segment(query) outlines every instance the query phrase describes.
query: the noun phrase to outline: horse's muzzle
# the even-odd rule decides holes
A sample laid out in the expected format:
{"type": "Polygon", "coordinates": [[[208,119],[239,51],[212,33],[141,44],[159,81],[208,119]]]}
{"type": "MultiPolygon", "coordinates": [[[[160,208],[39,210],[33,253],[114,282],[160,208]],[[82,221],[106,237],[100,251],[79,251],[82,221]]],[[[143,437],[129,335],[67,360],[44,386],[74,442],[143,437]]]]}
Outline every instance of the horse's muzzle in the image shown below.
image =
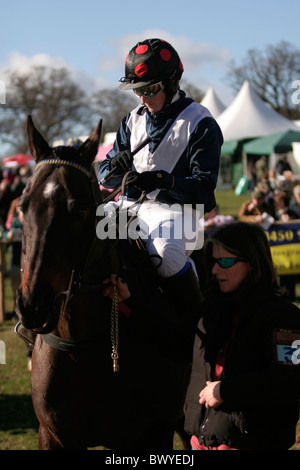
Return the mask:
{"type": "Polygon", "coordinates": [[[60,310],[59,304],[62,302],[53,296],[53,293],[48,292],[48,296],[43,290],[43,297],[35,298],[33,296],[27,297],[23,297],[21,289],[18,289],[15,304],[15,311],[22,324],[25,328],[30,329],[38,333],[48,333],[54,330],[58,321],[60,310]]]}

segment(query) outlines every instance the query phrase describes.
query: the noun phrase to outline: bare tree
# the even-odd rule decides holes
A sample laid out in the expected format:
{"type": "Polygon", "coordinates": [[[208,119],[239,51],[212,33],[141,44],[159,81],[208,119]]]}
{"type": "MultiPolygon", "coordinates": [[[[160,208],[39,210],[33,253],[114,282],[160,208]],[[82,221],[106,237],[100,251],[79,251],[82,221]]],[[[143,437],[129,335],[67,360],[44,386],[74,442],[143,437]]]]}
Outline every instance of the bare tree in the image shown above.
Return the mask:
{"type": "Polygon", "coordinates": [[[116,89],[101,89],[92,96],[93,107],[95,115],[100,116],[103,120],[103,135],[108,132],[116,132],[123,118],[141,102],[133,92],[116,89]]]}
{"type": "Polygon", "coordinates": [[[26,126],[27,115],[31,114],[38,125],[41,131],[50,142],[56,139],[67,138],[82,132],[86,133],[85,126],[90,129],[90,118],[89,105],[85,93],[71,80],[69,72],[63,68],[52,68],[41,66],[34,66],[27,73],[15,72],[7,72],[6,77],[7,89],[6,104],[0,107],[0,138],[2,142],[11,144],[14,152],[26,152],[28,148],[26,126]]]}
{"type": "Polygon", "coordinates": [[[183,79],[180,83],[180,88],[185,92],[187,97],[191,98],[195,101],[199,103],[203,99],[204,95],[203,91],[192,84],[185,79],[183,79]]]}
{"type": "MultiPolygon", "coordinates": [[[[82,89],[71,80],[70,74],[65,68],[53,68],[41,66],[34,66],[28,72],[8,71],[5,78],[7,84],[6,103],[0,107],[0,143],[9,144],[13,153],[26,153],[28,150],[26,124],[28,114],[32,115],[39,128],[49,142],[60,139],[64,139],[76,135],[87,135],[101,116],[103,120],[103,135],[107,132],[116,132],[123,118],[141,102],[133,92],[116,89],[106,89],[100,90],[89,98],[82,89]]],[[[203,95],[201,91],[192,85],[184,81],[182,86],[186,93],[196,101],[200,101],[203,95]]]]}
{"type": "Polygon", "coordinates": [[[291,44],[285,41],[281,41],[276,45],[267,46],[264,51],[253,49],[249,50],[241,65],[236,65],[235,61],[232,61],[227,79],[235,91],[239,90],[245,80],[248,80],[261,98],[268,103],[278,112],[290,119],[296,119],[300,117],[300,108],[294,105],[292,101],[292,95],[294,91],[292,83],[300,77],[300,50],[296,48],[291,44]]]}

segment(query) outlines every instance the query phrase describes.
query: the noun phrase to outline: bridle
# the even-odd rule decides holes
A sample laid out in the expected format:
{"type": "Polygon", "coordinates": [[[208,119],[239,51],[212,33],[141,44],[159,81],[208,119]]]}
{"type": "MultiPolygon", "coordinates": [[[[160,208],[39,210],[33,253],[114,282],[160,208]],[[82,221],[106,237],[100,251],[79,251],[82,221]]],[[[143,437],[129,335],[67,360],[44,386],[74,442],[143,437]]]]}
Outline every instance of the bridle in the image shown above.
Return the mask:
{"type": "Polygon", "coordinates": [[[92,172],[80,164],[76,162],[65,160],[63,160],[58,158],[55,158],[51,159],[46,159],[39,161],[35,167],[34,172],[37,172],[40,167],[44,165],[52,165],[65,166],[69,166],[75,168],[85,174],[88,178],[92,178],[92,172]]]}
{"type": "MultiPolygon", "coordinates": [[[[57,166],[65,166],[73,168],[79,171],[85,175],[89,180],[92,186],[93,202],[94,207],[95,207],[102,202],[102,198],[96,176],[95,171],[88,169],[79,163],[73,161],[57,158],[52,158],[50,159],[44,159],[37,163],[37,164],[33,172],[37,173],[40,168],[44,166],[48,166],[52,165],[57,166]]],[[[57,296],[64,295],[65,297],[64,304],[62,314],[65,314],[66,308],[69,300],[71,296],[73,284],[75,276],[76,270],[72,269],[67,289],[57,296]]],[[[80,275],[76,277],[79,278],[78,284],[78,288],[80,288],[80,275]]]]}
{"type": "MultiPolygon", "coordinates": [[[[47,166],[51,165],[58,166],[67,166],[75,169],[79,171],[89,178],[92,188],[94,203],[96,205],[102,202],[102,198],[96,177],[95,172],[89,170],[80,164],[76,162],[71,161],[58,158],[53,158],[51,159],[45,159],[38,162],[34,170],[35,174],[43,166],[47,166]]],[[[45,342],[52,347],[69,353],[77,351],[81,351],[89,346],[93,338],[83,341],[67,340],[50,333],[43,334],[44,327],[40,330],[31,329],[34,334],[40,334],[45,342]]],[[[72,291],[74,286],[74,281],[76,270],[72,268],[68,284],[67,289],[56,296],[56,298],[62,298],[62,302],[59,315],[65,315],[68,303],[72,295],[72,291]]],[[[23,334],[20,331],[22,325],[19,320],[15,328],[15,333],[23,339],[29,346],[33,346],[23,334]]],[[[96,286],[87,286],[86,290],[104,289],[108,284],[100,284],[96,286]]],[[[77,281],[77,291],[81,289],[80,282],[77,281]]],[[[80,279],[80,275],[75,276],[80,279]]]]}
{"type": "MultiPolygon", "coordinates": [[[[95,172],[89,170],[80,164],[75,162],[58,158],[46,159],[39,161],[35,168],[35,174],[41,167],[50,165],[61,166],[67,166],[75,169],[83,173],[91,182],[94,201],[95,206],[101,203],[112,199],[120,192],[124,194],[128,178],[131,172],[126,173],[123,179],[121,186],[111,193],[111,195],[103,201],[101,195],[95,172]]],[[[42,333],[42,331],[30,330],[35,333],[40,334],[45,342],[50,346],[54,348],[65,352],[72,353],[88,349],[92,344],[97,342],[97,336],[83,341],[70,340],[62,338],[51,333],[42,333]]],[[[111,358],[113,362],[113,372],[118,372],[119,368],[118,361],[119,356],[118,353],[118,328],[119,316],[117,298],[118,291],[114,287],[113,299],[111,313],[111,337],[112,349],[111,358]]],[[[71,299],[74,282],[74,277],[80,277],[76,271],[72,269],[67,289],[56,296],[56,298],[63,296],[65,297],[63,305],[60,314],[64,315],[70,298],[71,299]]],[[[86,286],[84,290],[104,289],[108,284],[102,284],[94,286],[86,286]]],[[[22,325],[19,321],[15,328],[15,333],[19,335],[22,339],[28,342],[19,330],[22,325]]],[[[134,205],[139,205],[143,200],[146,194],[144,191],[139,199],[134,205]]],[[[79,282],[76,289],[81,289],[79,282]]]]}

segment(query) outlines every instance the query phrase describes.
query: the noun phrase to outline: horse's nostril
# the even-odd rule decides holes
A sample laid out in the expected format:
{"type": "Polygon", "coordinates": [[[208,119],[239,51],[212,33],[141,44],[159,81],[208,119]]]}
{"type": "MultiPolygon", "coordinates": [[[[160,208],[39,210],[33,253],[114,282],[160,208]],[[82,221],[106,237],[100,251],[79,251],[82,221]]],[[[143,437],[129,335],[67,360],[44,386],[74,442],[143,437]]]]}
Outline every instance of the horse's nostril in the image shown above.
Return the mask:
{"type": "Polygon", "coordinates": [[[53,292],[49,289],[41,295],[41,293],[28,295],[23,294],[21,289],[19,289],[18,294],[16,298],[15,305],[15,310],[22,323],[26,328],[31,329],[37,329],[42,327],[49,322],[47,321],[52,317],[54,306],[53,292]]]}

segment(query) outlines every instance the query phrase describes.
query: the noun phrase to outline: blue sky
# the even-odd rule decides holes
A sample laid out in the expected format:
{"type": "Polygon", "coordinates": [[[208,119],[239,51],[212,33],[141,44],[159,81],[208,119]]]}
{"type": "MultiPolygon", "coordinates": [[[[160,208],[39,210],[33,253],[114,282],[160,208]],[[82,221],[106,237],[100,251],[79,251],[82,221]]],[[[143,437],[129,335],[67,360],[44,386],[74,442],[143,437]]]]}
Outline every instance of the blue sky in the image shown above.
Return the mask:
{"type": "Polygon", "coordinates": [[[165,0],[157,1],[115,0],[50,0],[46,2],[39,0],[0,0],[1,11],[0,18],[0,81],[4,70],[8,68],[26,69],[30,65],[39,63],[54,66],[65,66],[71,70],[74,78],[88,91],[105,87],[117,87],[119,78],[124,74],[124,62],[127,52],[140,40],[150,37],[159,37],[167,40],[177,49],[185,68],[184,77],[205,92],[209,86],[214,86],[220,99],[229,104],[232,95],[224,80],[230,59],[234,59],[239,63],[245,56],[248,49],[255,48],[264,49],[267,45],[276,44],[281,40],[288,41],[300,49],[299,19],[300,15],[300,0],[205,0],[165,0]]]}

